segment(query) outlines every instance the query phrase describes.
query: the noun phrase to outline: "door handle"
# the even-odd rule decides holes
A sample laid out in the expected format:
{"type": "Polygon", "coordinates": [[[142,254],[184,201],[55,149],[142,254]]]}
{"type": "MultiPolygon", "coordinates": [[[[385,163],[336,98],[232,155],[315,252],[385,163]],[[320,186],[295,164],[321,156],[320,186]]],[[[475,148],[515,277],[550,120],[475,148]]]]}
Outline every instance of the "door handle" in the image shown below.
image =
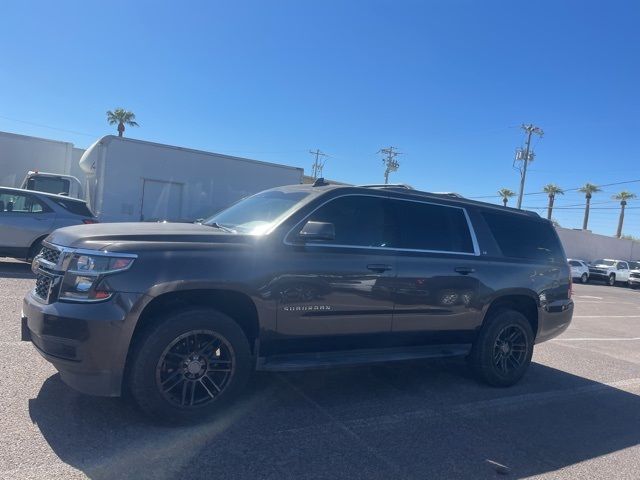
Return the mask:
{"type": "Polygon", "coordinates": [[[455,270],[456,272],[461,274],[463,275],[467,275],[475,272],[475,269],[471,267],[466,267],[462,266],[464,267],[456,267],[455,270]]]}
{"type": "Polygon", "coordinates": [[[367,264],[367,269],[372,271],[381,273],[392,269],[392,266],[387,264],[367,264]]]}

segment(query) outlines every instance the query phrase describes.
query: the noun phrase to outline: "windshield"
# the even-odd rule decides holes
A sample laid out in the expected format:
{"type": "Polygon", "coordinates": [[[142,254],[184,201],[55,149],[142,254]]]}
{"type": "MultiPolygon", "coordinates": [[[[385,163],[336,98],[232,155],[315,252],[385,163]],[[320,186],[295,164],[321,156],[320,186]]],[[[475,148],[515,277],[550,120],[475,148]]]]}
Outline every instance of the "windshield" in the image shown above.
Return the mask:
{"type": "Polygon", "coordinates": [[[286,192],[275,190],[269,190],[244,199],[204,221],[203,225],[218,226],[236,233],[247,233],[257,235],[263,234],[276,222],[287,215],[292,208],[303,199],[308,196],[310,192],[286,192]]]}
{"type": "Polygon", "coordinates": [[[612,260],[598,259],[592,262],[593,265],[600,265],[613,266],[615,265],[615,261],[612,260]]]}
{"type": "Polygon", "coordinates": [[[628,262],[630,270],[640,270],[640,262],[628,262]]]}

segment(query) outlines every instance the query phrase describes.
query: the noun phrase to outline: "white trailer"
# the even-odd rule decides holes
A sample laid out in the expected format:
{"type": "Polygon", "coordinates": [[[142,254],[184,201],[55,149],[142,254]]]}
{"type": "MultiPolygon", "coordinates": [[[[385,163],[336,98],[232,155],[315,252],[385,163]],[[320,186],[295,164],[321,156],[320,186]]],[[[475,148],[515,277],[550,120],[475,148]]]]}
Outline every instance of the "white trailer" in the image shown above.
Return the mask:
{"type": "Polygon", "coordinates": [[[109,135],[100,139],[88,148],[80,160],[80,166],[86,175],[85,194],[89,206],[101,222],[132,221],[192,221],[206,217],[244,197],[272,187],[301,183],[304,170],[300,168],[137,140],[109,135]]]}
{"type": "Polygon", "coordinates": [[[72,143],[58,141],[5,132],[0,132],[0,186],[20,188],[29,171],[47,172],[53,174],[76,177],[81,183],[85,183],[85,174],[78,164],[84,150],[74,147],[72,143]]]}

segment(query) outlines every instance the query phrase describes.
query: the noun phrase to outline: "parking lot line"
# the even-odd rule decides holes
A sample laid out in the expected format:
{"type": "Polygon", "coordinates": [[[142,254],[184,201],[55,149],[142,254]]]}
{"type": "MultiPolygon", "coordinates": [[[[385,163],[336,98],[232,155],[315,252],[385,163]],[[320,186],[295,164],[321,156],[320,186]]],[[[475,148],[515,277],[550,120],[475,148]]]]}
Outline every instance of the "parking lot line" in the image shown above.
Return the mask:
{"type": "Polygon", "coordinates": [[[559,342],[566,341],[636,341],[640,340],[640,337],[599,337],[588,337],[584,338],[556,338],[551,341],[561,341],[559,342]]]}
{"type": "Polygon", "coordinates": [[[580,318],[640,318],[640,315],[575,315],[574,314],[573,319],[580,318]]]}

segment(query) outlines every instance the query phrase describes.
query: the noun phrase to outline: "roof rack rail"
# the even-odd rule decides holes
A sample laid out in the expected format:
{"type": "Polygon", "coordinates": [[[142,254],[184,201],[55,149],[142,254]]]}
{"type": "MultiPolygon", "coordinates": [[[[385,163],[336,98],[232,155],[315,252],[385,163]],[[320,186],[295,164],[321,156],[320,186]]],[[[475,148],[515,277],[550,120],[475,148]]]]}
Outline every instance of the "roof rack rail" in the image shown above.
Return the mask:
{"type": "Polygon", "coordinates": [[[406,184],[366,184],[362,185],[358,185],[359,187],[370,188],[400,188],[409,190],[413,190],[415,189],[411,186],[406,184]]]}

